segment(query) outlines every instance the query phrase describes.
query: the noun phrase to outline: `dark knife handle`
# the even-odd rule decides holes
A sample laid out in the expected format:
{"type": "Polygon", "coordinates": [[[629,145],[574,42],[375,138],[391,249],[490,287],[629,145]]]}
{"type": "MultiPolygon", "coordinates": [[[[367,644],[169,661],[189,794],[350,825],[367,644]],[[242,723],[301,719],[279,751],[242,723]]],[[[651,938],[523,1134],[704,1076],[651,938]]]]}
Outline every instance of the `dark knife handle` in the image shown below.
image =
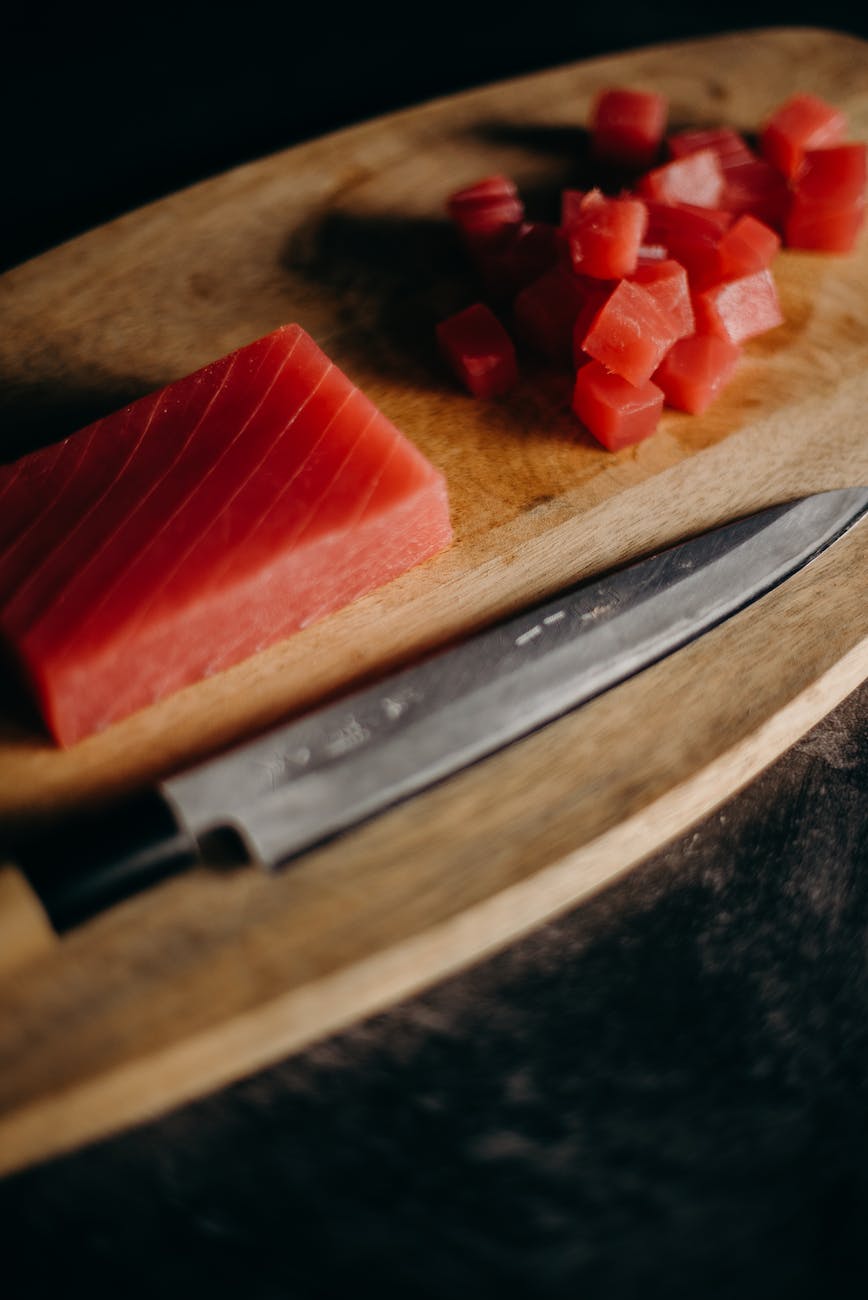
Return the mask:
{"type": "Polygon", "coordinates": [[[198,857],[195,843],[179,825],[167,803],[155,792],[149,791],[130,798],[104,811],[77,818],[62,827],[52,827],[48,834],[22,837],[12,846],[10,856],[16,862],[37,896],[54,930],[61,933],[114,904],[191,865],[198,857]]]}

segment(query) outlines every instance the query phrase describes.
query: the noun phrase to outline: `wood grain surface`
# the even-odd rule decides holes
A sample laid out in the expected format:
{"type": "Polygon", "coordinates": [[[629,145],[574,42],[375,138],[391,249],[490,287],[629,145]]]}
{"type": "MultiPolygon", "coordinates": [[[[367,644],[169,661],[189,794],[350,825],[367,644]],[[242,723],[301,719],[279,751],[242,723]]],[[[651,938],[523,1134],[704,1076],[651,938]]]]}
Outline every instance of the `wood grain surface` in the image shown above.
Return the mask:
{"type": "MultiPolygon", "coordinates": [[[[822,93],[847,111],[855,138],[868,136],[868,47],[857,39],[815,31],[775,30],[660,47],[541,74],[387,118],[250,165],[117,221],[0,278],[3,453],[16,455],[287,321],[297,319],[448,475],[457,542],[448,553],[269,652],[150,709],[65,753],[53,749],[10,691],[0,734],[0,814],[8,825],[48,820],[66,809],[99,802],[576,579],[743,512],[823,488],[868,483],[866,243],[849,259],[784,253],[775,268],[787,324],[750,345],[735,384],[704,418],[668,414],[653,440],[615,456],[597,449],[568,414],[566,381],[538,370],[508,402],[484,406],[458,394],[433,355],[432,324],[475,293],[441,214],[445,193],[484,171],[512,171],[539,217],[549,213],[561,187],[581,179],[582,128],[593,93],[615,81],[664,91],[679,125],[725,122],[750,131],[774,104],[796,89],[822,93]]],[[[0,988],[0,1169],[11,1169],[163,1109],[251,1070],[491,950],[606,883],[737,789],[834,705],[868,673],[868,532],[863,525],[791,582],[692,646],[533,737],[314,853],[281,877],[203,868],[97,918],[0,988]]]]}

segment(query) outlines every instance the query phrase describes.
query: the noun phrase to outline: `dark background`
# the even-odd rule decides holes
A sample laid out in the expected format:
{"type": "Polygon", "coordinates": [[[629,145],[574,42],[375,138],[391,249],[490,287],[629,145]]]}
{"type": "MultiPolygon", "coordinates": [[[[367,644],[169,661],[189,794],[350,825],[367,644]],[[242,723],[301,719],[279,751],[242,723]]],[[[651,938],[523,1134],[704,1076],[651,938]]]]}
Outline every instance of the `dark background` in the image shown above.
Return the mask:
{"type": "MultiPolygon", "coordinates": [[[[257,1077],[158,1122],[0,1184],[0,1291],[9,1296],[242,1297],[246,1300],[336,1300],[357,1294],[404,1297],[664,1297],[668,1300],[865,1296],[868,1284],[868,690],[863,688],[744,794],[605,894],[495,958],[426,994],[257,1077]]],[[[5,267],[132,207],[214,172],[335,127],[452,90],[650,41],[751,26],[808,23],[868,34],[868,19],[843,5],[656,4],[503,6],[449,3],[433,6],[156,4],[107,8],[48,5],[4,16],[1,87],[3,131],[0,260],[5,267]]]]}
{"type": "Polygon", "coordinates": [[[868,29],[866,6],[832,0],[824,5],[797,0],[790,3],[665,0],[559,4],[544,0],[518,4],[448,0],[398,4],[240,0],[233,4],[155,0],[144,4],[7,6],[3,21],[0,102],[3,124],[0,217],[0,265],[9,266],[123,211],[233,165],[349,123],[445,93],[602,53],[689,35],[772,25],[820,25],[864,34],[868,29]]]}

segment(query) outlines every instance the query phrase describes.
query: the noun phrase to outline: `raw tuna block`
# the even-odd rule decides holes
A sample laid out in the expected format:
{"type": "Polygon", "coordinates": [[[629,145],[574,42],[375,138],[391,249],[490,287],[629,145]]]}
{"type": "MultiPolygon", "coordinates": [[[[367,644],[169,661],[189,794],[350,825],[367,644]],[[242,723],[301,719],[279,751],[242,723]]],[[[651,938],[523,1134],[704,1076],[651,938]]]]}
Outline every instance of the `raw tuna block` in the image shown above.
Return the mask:
{"type": "Polygon", "coordinates": [[[54,736],[66,746],[199,678],[229,666],[369,591],[446,546],[451,538],[444,478],[340,371],[298,325],[288,325],[49,447],[0,470],[0,636],[18,663],[54,736]]]}

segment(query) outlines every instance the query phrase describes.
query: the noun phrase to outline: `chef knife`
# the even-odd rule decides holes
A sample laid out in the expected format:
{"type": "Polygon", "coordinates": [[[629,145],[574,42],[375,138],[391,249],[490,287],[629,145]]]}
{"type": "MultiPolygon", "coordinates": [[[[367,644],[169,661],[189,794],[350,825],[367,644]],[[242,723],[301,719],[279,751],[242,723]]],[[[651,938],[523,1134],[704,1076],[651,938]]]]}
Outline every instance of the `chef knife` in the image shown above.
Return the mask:
{"type": "Polygon", "coordinates": [[[27,926],[40,943],[97,912],[206,856],[215,836],[232,836],[246,858],[273,870],[300,853],[536,729],[672,653],[771,590],[815,558],[868,512],[868,489],[846,489],[817,494],[768,509],[695,537],[598,579],[578,585],[387,678],[172,777],[106,813],[16,849],[25,871],[0,877],[0,950],[7,936],[7,966],[27,926]]]}

